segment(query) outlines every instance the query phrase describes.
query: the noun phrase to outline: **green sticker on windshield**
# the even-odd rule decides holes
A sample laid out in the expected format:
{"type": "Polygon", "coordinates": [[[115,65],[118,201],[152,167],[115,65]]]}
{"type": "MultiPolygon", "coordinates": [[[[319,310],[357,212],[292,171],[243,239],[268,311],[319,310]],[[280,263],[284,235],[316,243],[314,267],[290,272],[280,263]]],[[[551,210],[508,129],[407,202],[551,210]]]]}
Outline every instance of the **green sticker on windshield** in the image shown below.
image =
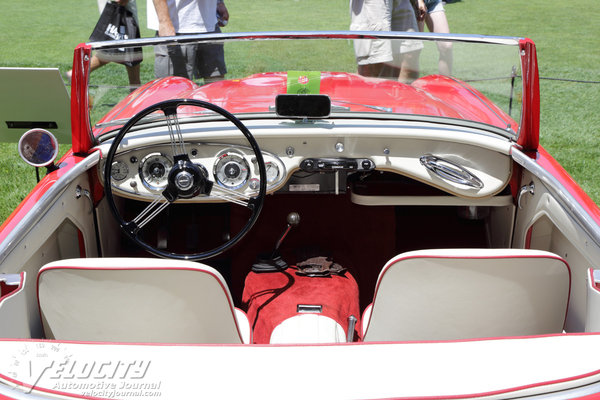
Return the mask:
{"type": "Polygon", "coordinates": [[[287,76],[287,94],[320,94],[320,85],[321,71],[288,71],[287,76]]]}

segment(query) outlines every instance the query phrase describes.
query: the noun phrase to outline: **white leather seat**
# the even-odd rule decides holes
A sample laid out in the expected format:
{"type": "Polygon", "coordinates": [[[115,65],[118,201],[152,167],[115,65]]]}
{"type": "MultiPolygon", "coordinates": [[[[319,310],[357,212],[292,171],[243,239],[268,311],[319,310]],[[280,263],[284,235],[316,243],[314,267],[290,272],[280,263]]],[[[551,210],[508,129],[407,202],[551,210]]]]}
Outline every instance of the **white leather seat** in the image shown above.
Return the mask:
{"type": "Polygon", "coordinates": [[[385,265],[379,276],[372,305],[367,308],[363,316],[363,341],[446,340],[491,337],[536,335],[562,332],[566,316],[570,289],[570,272],[567,263],[557,255],[545,251],[514,249],[445,249],[408,252],[395,257],[385,265]]]}
{"type": "Polygon", "coordinates": [[[227,286],[221,275],[211,267],[194,262],[145,258],[86,258],[55,261],[45,266],[38,273],[38,297],[45,337],[49,339],[89,341],[176,343],[235,343],[250,342],[250,326],[242,311],[236,312],[227,286]]]}

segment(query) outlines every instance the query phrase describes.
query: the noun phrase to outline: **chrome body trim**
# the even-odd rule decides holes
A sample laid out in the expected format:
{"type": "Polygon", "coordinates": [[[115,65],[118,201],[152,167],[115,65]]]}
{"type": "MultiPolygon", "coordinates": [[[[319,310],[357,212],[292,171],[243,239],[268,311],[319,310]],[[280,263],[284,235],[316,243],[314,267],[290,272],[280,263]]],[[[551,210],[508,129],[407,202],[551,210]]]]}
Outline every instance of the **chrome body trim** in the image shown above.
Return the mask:
{"type": "Polygon", "coordinates": [[[63,194],[69,185],[84,172],[96,165],[100,159],[100,152],[96,151],[78,163],[56,181],[40,199],[37,203],[35,207],[30,210],[17,225],[0,244],[0,264],[4,262],[7,257],[27,234],[33,229],[42,217],[53,205],[56,198],[63,194]]]}
{"type": "Polygon", "coordinates": [[[513,160],[539,178],[541,181],[552,193],[561,206],[579,223],[584,230],[591,238],[597,246],[600,246],[600,227],[584,208],[576,201],[572,194],[565,190],[565,187],[553,176],[535,161],[526,155],[516,147],[514,145],[511,150],[511,156],[513,160]]]}

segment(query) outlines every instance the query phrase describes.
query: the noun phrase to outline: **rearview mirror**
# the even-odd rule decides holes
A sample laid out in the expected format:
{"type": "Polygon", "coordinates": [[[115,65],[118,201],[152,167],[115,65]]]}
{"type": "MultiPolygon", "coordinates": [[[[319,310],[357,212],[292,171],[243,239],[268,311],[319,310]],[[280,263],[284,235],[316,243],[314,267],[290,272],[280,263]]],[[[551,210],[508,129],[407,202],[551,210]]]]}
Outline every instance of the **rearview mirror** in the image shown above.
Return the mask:
{"type": "Polygon", "coordinates": [[[330,98],[326,95],[296,94],[281,94],[276,97],[276,112],[278,116],[294,118],[324,118],[329,116],[331,108],[331,103],[330,98]]]}

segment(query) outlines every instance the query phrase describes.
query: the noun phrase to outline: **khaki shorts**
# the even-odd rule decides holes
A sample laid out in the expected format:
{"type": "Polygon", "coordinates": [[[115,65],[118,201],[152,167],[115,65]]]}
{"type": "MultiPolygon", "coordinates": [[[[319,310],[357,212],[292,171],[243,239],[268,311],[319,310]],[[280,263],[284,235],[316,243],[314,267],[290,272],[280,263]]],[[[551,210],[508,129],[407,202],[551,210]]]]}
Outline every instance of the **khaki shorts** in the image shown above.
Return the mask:
{"type": "MultiPolygon", "coordinates": [[[[417,23],[412,5],[409,0],[350,0],[351,12],[351,22],[350,29],[354,31],[397,31],[414,32],[418,31],[417,23]]],[[[354,41],[354,46],[356,58],[359,65],[382,63],[391,63],[400,67],[402,54],[419,50],[423,48],[423,42],[416,40],[381,40],[361,39],[354,41]]]]}

